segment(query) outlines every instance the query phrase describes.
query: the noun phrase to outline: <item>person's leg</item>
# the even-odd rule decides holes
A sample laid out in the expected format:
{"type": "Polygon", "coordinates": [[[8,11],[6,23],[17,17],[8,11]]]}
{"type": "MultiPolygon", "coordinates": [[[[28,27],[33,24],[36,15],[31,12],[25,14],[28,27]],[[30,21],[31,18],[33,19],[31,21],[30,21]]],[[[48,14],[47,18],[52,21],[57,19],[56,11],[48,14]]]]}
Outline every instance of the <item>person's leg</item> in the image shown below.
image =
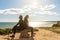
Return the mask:
{"type": "Polygon", "coordinates": [[[17,26],[14,26],[12,29],[12,34],[15,35],[17,28],[17,26]]]}
{"type": "Polygon", "coordinates": [[[16,30],[12,30],[12,36],[9,37],[15,37],[16,30]]]}
{"type": "Polygon", "coordinates": [[[33,37],[33,27],[29,27],[29,28],[31,31],[31,37],[33,37]]]}
{"type": "Polygon", "coordinates": [[[14,29],[13,34],[15,36],[16,31],[14,29]]]}
{"type": "Polygon", "coordinates": [[[33,28],[31,26],[31,37],[33,37],[33,28]]]}

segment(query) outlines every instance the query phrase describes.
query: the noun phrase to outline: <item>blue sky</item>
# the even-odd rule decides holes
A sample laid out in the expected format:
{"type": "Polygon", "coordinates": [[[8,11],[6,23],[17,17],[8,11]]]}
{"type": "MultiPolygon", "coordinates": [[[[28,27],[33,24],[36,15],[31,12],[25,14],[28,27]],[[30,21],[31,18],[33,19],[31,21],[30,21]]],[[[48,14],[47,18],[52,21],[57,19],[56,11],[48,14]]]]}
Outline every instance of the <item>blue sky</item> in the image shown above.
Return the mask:
{"type": "Polygon", "coordinates": [[[60,0],[0,0],[0,22],[17,22],[18,21],[18,17],[19,15],[23,15],[23,18],[25,15],[29,15],[30,16],[29,21],[59,21],[60,19],[60,0]]]}

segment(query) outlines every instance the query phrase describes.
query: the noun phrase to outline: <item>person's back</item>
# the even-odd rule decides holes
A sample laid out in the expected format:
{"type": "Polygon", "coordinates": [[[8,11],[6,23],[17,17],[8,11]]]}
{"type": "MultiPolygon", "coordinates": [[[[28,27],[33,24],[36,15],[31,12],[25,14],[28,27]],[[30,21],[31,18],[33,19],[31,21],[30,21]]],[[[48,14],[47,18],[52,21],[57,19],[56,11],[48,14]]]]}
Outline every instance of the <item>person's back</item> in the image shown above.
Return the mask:
{"type": "Polygon", "coordinates": [[[29,16],[27,14],[24,19],[24,24],[25,28],[28,28],[29,24],[28,20],[29,16]]]}
{"type": "Polygon", "coordinates": [[[24,19],[24,25],[25,29],[29,30],[30,28],[31,32],[31,37],[33,37],[33,27],[30,27],[29,24],[29,20],[28,22],[29,16],[30,15],[26,15],[24,19]]]}

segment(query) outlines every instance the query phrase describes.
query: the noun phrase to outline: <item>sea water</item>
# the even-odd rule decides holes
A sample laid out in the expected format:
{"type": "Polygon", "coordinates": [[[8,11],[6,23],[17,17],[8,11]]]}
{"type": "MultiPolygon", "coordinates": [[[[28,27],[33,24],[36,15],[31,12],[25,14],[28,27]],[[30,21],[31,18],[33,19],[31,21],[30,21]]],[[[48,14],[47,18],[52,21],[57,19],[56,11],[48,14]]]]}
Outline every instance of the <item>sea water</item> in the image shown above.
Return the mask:
{"type": "MultiPolygon", "coordinates": [[[[34,27],[51,27],[52,25],[57,23],[57,21],[44,21],[40,22],[29,22],[29,26],[34,27]]],[[[10,28],[15,27],[13,26],[17,24],[17,22],[0,22],[0,28],[10,28]]]]}

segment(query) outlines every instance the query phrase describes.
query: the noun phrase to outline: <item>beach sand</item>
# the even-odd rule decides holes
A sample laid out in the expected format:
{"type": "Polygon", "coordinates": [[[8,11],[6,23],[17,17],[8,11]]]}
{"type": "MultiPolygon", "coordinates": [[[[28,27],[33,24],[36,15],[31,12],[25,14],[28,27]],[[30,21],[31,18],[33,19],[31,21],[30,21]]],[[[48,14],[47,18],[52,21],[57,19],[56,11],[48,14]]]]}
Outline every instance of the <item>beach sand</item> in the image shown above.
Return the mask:
{"type": "MultiPolygon", "coordinates": [[[[19,37],[20,33],[16,33],[15,38],[13,39],[18,40],[60,40],[60,34],[55,33],[51,31],[43,29],[38,29],[40,30],[34,33],[36,33],[34,37],[29,39],[30,38],[23,38],[19,39],[19,37]]],[[[0,40],[7,40],[8,39],[8,35],[0,35],[0,40]]]]}

